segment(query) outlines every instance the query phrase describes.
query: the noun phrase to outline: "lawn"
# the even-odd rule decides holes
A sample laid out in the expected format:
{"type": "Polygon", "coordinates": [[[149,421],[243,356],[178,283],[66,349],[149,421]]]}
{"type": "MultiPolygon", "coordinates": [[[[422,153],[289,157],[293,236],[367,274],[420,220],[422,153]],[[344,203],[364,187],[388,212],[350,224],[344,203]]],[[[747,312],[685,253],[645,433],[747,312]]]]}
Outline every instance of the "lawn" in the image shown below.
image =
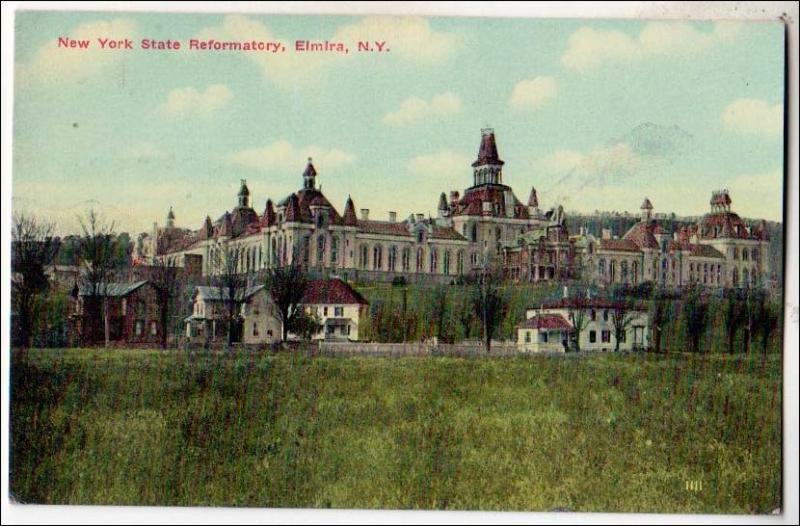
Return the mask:
{"type": "Polygon", "coordinates": [[[36,503],[259,506],[276,507],[395,508],[743,513],[767,513],[781,506],[781,376],[779,355],[598,355],[579,358],[533,357],[478,359],[436,358],[329,358],[267,353],[196,354],[174,351],[35,350],[12,353],[11,445],[10,488],[17,501],[36,503]],[[687,481],[699,483],[698,491],[687,490],[687,481]]]}

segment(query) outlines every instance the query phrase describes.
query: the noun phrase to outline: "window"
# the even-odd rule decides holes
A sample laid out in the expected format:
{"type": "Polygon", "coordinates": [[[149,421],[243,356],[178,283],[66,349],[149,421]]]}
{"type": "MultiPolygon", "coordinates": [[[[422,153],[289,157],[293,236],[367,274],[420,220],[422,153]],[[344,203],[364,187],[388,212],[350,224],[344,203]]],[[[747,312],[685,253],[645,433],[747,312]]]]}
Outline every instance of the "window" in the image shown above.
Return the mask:
{"type": "Polygon", "coordinates": [[[444,256],[444,271],[443,271],[445,275],[449,275],[450,273],[450,259],[451,259],[449,251],[445,251],[444,256]]]}
{"type": "Polygon", "coordinates": [[[388,259],[388,270],[392,272],[396,270],[397,249],[396,245],[389,248],[388,259]]]}
{"type": "Polygon", "coordinates": [[[464,255],[463,251],[459,251],[458,253],[457,260],[457,271],[459,275],[463,275],[464,273],[464,255]]]}
{"type": "Polygon", "coordinates": [[[603,343],[609,343],[610,341],[610,337],[611,335],[610,330],[603,330],[601,333],[601,338],[603,343]]]}
{"type": "Polygon", "coordinates": [[[424,233],[422,229],[419,229],[417,233],[417,243],[423,243],[424,241],[424,233]]]}
{"type": "Polygon", "coordinates": [[[366,269],[367,265],[368,253],[368,246],[366,245],[361,245],[359,255],[359,266],[364,269],[366,269]]]}
{"type": "Polygon", "coordinates": [[[430,273],[436,273],[438,270],[438,251],[435,249],[433,249],[430,254],[430,273]]]}
{"type": "Polygon", "coordinates": [[[531,331],[525,331],[525,341],[526,343],[530,343],[531,341],[531,331]]]}
{"type": "Polygon", "coordinates": [[[373,249],[373,270],[382,270],[382,260],[383,262],[382,253],[382,245],[376,245],[373,249]]]}
{"type": "Polygon", "coordinates": [[[338,237],[334,236],[331,240],[331,265],[336,266],[338,262],[339,245],[339,241],[338,237]]]}
{"type": "Polygon", "coordinates": [[[418,248],[416,258],[416,272],[422,272],[424,267],[424,252],[422,248],[418,248]]]}
{"type": "Polygon", "coordinates": [[[543,343],[547,343],[548,341],[548,334],[546,331],[541,333],[542,337],[542,341],[543,343]]]}
{"type": "Polygon", "coordinates": [[[620,336],[619,341],[620,343],[624,343],[626,342],[626,338],[627,330],[623,330],[620,336]]]}
{"type": "Polygon", "coordinates": [[[158,332],[157,331],[157,324],[155,321],[151,321],[150,328],[150,333],[152,336],[156,336],[158,332]]]}
{"type": "Polygon", "coordinates": [[[323,316],[327,317],[328,315],[328,308],[327,306],[323,308],[323,316]]]}
{"type": "Polygon", "coordinates": [[[258,336],[259,334],[257,323],[254,322],[253,325],[253,336],[258,336]]]}
{"type": "Polygon", "coordinates": [[[608,321],[609,317],[608,310],[604,310],[603,313],[603,319],[604,321],[608,321]]]}
{"type": "Polygon", "coordinates": [[[124,316],[127,311],[127,302],[126,298],[122,298],[121,303],[121,310],[124,316]]]}
{"type": "Polygon", "coordinates": [[[334,308],[334,313],[336,317],[342,317],[343,315],[343,307],[339,306],[338,306],[334,308]]]}
{"type": "Polygon", "coordinates": [[[317,262],[320,266],[324,265],[324,260],[326,244],[325,235],[320,235],[317,239],[317,262]]]}
{"type": "Polygon", "coordinates": [[[591,321],[596,321],[597,314],[595,309],[591,309],[590,313],[590,317],[591,321]]]}
{"type": "Polygon", "coordinates": [[[471,227],[471,230],[470,239],[473,243],[478,241],[477,240],[477,225],[473,224],[471,227]]]}
{"type": "Polygon", "coordinates": [[[596,343],[596,332],[595,330],[591,330],[589,333],[589,342],[592,343],[596,343]]]}
{"type": "Polygon", "coordinates": [[[598,272],[600,276],[605,276],[606,263],[604,259],[600,258],[598,265],[598,272]]]}
{"type": "Polygon", "coordinates": [[[410,249],[408,248],[404,248],[402,254],[402,270],[405,271],[409,271],[410,269],[410,249]]]}
{"type": "Polygon", "coordinates": [[[142,320],[136,320],[135,323],[135,336],[142,336],[144,329],[144,321],[142,320]]]}

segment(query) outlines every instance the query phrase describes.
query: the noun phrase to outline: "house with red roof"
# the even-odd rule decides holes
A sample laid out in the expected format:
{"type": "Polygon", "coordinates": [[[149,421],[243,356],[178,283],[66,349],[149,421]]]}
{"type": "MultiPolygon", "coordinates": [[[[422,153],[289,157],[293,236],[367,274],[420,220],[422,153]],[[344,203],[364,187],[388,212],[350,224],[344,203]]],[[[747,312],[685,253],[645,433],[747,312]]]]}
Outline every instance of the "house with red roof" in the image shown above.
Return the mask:
{"type": "Polygon", "coordinates": [[[340,279],[329,279],[327,280],[311,280],[308,284],[301,303],[308,313],[315,315],[322,327],[319,333],[313,336],[313,340],[326,340],[357,341],[359,337],[359,320],[366,312],[368,301],[358,292],[349,285],[340,279]]]}
{"type": "Polygon", "coordinates": [[[574,340],[578,340],[581,351],[593,351],[608,352],[616,349],[615,315],[624,325],[618,348],[625,351],[644,349],[650,345],[650,325],[648,312],[645,304],[624,304],[599,298],[577,298],[565,297],[558,300],[545,302],[537,307],[531,307],[526,310],[526,319],[517,326],[517,345],[522,352],[563,352],[574,347],[574,340]],[[580,331],[576,330],[576,325],[580,325],[580,331]]]}

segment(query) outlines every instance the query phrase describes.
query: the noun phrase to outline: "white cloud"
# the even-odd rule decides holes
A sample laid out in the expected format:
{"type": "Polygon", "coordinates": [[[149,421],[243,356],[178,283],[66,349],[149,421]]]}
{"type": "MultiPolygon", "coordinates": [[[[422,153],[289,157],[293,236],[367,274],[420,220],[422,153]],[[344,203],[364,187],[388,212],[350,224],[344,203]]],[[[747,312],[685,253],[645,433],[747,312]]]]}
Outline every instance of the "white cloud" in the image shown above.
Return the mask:
{"type": "Polygon", "coordinates": [[[557,84],[555,78],[548,76],[538,76],[531,79],[523,80],[516,84],[513,90],[510,103],[514,107],[519,108],[536,109],[555,96],[557,89],[557,84]]]}
{"type": "Polygon", "coordinates": [[[715,22],[712,31],[702,31],[695,25],[684,22],[651,22],[646,25],[635,38],[621,31],[596,29],[586,26],[580,28],[570,36],[567,48],[561,58],[562,64],[569,69],[584,73],[592,70],[607,62],[625,62],[636,61],[659,55],[689,55],[704,52],[718,44],[729,44],[735,39],[742,26],[737,22],[715,22]]]}
{"type": "Polygon", "coordinates": [[[431,154],[416,156],[409,161],[408,170],[412,175],[425,176],[435,179],[442,179],[442,182],[449,178],[461,178],[468,170],[472,159],[465,155],[456,152],[452,150],[444,150],[431,154]]]}
{"type": "Polygon", "coordinates": [[[127,19],[119,18],[109,21],[99,20],[82,24],[65,33],[55,37],[40,48],[28,64],[20,64],[16,71],[19,83],[38,82],[60,82],[81,81],[94,75],[111,65],[131,56],[136,50],[102,49],[97,38],[113,40],[135,39],[137,28],[135,22],[127,19]],[[85,48],[69,48],[59,47],[58,42],[59,36],[81,41],[88,40],[90,44],[85,48]]]}
{"type": "Polygon", "coordinates": [[[179,116],[194,115],[208,115],[228,105],[233,96],[231,92],[227,86],[222,84],[209,85],[204,91],[199,91],[193,87],[188,87],[176,89],[169,92],[167,99],[163,106],[164,111],[170,114],[179,116]]]}
{"type": "Polygon", "coordinates": [[[287,50],[281,53],[255,52],[245,55],[262,69],[263,74],[281,88],[294,90],[308,88],[318,88],[317,82],[332,68],[352,64],[359,41],[385,41],[389,51],[386,56],[398,56],[403,59],[420,63],[437,63],[447,59],[460,47],[461,41],[455,34],[432,30],[428,19],[416,17],[366,17],[354,23],[341,26],[331,35],[313,35],[314,39],[343,43],[350,49],[350,54],[298,53],[294,50],[295,38],[310,37],[306,35],[291,35],[287,38],[281,38],[275,34],[263,23],[241,15],[227,15],[220,26],[205,28],[198,33],[196,38],[203,40],[214,39],[221,41],[254,41],[282,42],[287,50]]]}
{"type": "Polygon", "coordinates": [[[536,163],[536,167],[544,172],[556,174],[569,172],[578,167],[585,157],[583,153],[572,150],[558,150],[540,159],[536,163]]]}
{"type": "Polygon", "coordinates": [[[783,105],[779,103],[772,105],[763,100],[747,98],[734,100],[723,109],[722,118],[726,128],[738,132],[750,134],[777,135],[781,133],[783,128],[783,105]]]}
{"type": "Polygon", "coordinates": [[[731,180],[728,187],[733,203],[733,209],[743,217],[754,218],[764,218],[778,221],[782,220],[783,204],[783,173],[780,167],[776,169],[761,173],[740,175],[731,180]]]}
{"type": "Polygon", "coordinates": [[[460,111],[462,106],[461,99],[450,91],[436,96],[429,102],[419,98],[415,97],[410,98],[404,101],[396,111],[387,113],[383,118],[383,122],[387,124],[401,126],[411,124],[427,118],[444,116],[454,114],[460,111]]]}
{"type": "Polygon", "coordinates": [[[138,142],[127,147],[122,153],[123,158],[138,161],[144,161],[154,159],[162,159],[167,157],[166,153],[157,146],[150,142],[138,142]]]}
{"type": "Polygon", "coordinates": [[[300,148],[296,147],[286,140],[280,140],[264,147],[247,149],[232,154],[229,159],[233,165],[249,169],[279,171],[295,171],[301,174],[306,164],[308,158],[312,158],[316,169],[321,173],[330,170],[334,170],[350,164],[355,160],[355,156],[351,153],[338,149],[330,149],[312,145],[300,148]]]}

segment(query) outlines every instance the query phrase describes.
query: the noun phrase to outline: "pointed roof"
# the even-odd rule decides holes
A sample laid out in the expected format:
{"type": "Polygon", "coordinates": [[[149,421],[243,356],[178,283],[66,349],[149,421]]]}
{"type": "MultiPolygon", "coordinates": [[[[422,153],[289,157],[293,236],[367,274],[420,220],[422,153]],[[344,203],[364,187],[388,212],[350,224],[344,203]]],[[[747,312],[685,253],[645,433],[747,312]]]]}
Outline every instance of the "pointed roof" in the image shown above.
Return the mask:
{"type": "Polygon", "coordinates": [[[265,226],[272,226],[275,222],[276,216],[272,200],[268,199],[266,203],[265,209],[264,213],[262,217],[262,221],[265,226]]]}
{"type": "Polygon", "coordinates": [[[355,211],[354,204],[350,196],[348,196],[343,217],[343,224],[346,226],[357,226],[358,222],[355,211]]]}
{"type": "Polygon", "coordinates": [[[175,219],[175,215],[172,206],[171,205],[168,213],[167,218],[170,219],[174,220],[175,219]]]}
{"type": "Polygon", "coordinates": [[[299,202],[297,197],[295,194],[291,194],[288,199],[288,204],[287,202],[285,221],[288,222],[294,222],[300,220],[299,213],[299,202]]]}
{"type": "Polygon", "coordinates": [[[314,177],[318,174],[314,167],[312,162],[312,158],[308,156],[308,162],[306,167],[303,173],[303,177],[314,177]]]}
{"type": "Polygon", "coordinates": [[[239,196],[249,196],[250,194],[249,188],[247,186],[246,181],[245,179],[241,179],[241,185],[240,189],[238,193],[239,196]]]}
{"type": "Polygon", "coordinates": [[[537,193],[535,187],[531,187],[531,190],[528,203],[528,206],[536,208],[539,206],[537,193]]]}
{"type": "Polygon", "coordinates": [[[447,210],[448,206],[447,202],[446,195],[443,191],[440,195],[438,210],[447,210]]]}
{"type": "Polygon", "coordinates": [[[471,164],[475,167],[487,164],[498,165],[502,165],[505,163],[499,158],[494,131],[492,128],[485,128],[481,130],[482,136],[477,160],[471,164]]]}
{"type": "Polygon", "coordinates": [[[646,197],[643,202],[640,208],[642,209],[651,210],[653,209],[653,206],[648,198],[646,197]]]}

